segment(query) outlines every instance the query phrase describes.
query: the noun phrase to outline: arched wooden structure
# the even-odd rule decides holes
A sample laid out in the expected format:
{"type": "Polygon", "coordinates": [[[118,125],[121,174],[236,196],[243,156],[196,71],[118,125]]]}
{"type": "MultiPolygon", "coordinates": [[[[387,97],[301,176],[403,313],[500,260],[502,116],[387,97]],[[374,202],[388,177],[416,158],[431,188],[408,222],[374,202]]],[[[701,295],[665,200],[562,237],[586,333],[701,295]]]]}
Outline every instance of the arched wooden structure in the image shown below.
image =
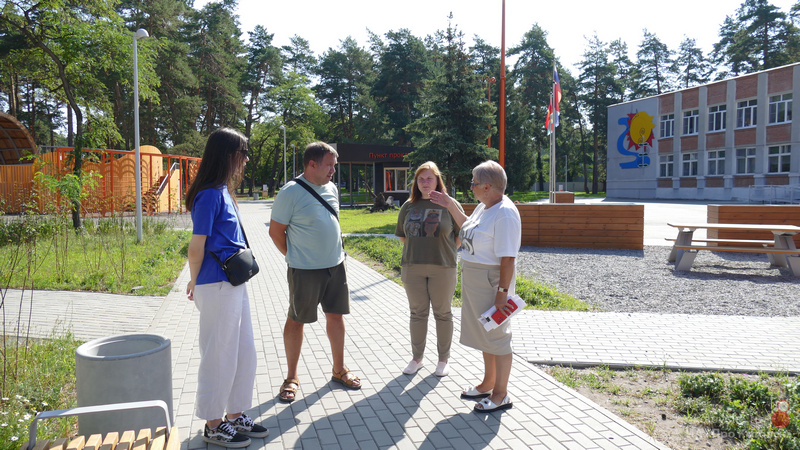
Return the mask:
{"type": "Polygon", "coordinates": [[[27,157],[33,155],[38,155],[39,151],[31,135],[25,126],[14,117],[0,111],[0,213],[19,212],[22,204],[31,201],[32,184],[34,161],[27,157]]]}
{"type": "Polygon", "coordinates": [[[32,137],[25,126],[14,117],[0,111],[0,165],[29,164],[33,162],[23,160],[23,157],[32,154],[38,154],[38,149],[32,137]]]}

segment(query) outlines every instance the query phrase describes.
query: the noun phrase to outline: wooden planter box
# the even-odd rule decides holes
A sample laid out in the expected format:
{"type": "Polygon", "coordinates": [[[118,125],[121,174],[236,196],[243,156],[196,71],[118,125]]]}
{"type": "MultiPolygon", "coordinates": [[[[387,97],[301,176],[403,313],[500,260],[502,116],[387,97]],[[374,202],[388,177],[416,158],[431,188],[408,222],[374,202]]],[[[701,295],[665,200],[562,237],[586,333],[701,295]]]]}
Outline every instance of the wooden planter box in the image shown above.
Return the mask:
{"type": "MultiPolygon", "coordinates": [[[[723,205],[708,205],[707,214],[707,222],[712,223],[764,224],[800,225],[800,205],[754,205],[727,204],[723,205]]],[[[714,239],[738,239],[773,240],[773,235],[769,232],[742,231],[708,230],[708,237],[714,239]]],[[[800,234],[794,236],[795,246],[800,247],[800,234]]]]}
{"type": "MultiPolygon", "coordinates": [[[[522,246],[589,248],[634,249],[643,250],[644,222],[644,205],[622,203],[612,204],[516,204],[522,220],[522,246]]],[[[471,214],[477,205],[473,204],[463,204],[466,214],[471,214]]]]}

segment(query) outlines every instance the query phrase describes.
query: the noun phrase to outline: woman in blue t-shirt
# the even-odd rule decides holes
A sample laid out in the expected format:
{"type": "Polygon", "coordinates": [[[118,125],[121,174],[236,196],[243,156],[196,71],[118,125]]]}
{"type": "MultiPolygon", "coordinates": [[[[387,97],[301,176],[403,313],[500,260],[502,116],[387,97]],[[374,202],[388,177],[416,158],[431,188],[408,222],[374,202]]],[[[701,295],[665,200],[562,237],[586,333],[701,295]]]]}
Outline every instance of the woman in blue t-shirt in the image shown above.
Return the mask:
{"type": "Polygon", "coordinates": [[[219,264],[212,256],[213,252],[222,262],[246,244],[238,217],[234,189],[241,181],[244,168],[247,161],[247,139],[240,133],[230,128],[221,128],[209,136],[197,174],[186,194],[186,205],[192,216],[193,232],[188,251],[188,259],[191,277],[186,290],[189,300],[193,300],[200,313],[199,328],[199,344],[201,359],[198,376],[196,415],[206,421],[203,435],[205,441],[225,447],[236,448],[249,446],[251,437],[264,438],[269,432],[242,413],[251,407],[256,367],[256,356],[246,283],[233,287],[219,264]]]}

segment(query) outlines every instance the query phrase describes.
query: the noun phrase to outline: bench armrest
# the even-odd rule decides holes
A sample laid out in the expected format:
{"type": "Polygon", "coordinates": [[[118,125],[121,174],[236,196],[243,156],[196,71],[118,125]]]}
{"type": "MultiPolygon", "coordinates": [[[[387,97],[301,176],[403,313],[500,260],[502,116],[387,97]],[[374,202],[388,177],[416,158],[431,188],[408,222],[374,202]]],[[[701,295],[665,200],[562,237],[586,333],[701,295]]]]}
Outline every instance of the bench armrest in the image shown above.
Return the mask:
{"type": "Polygon", "coordinates": [[[149,408],[161,408],[164,414],[166,425],[167,439],[171,429],[171,421],[168,410],[167,404],[162,400],[143,401],[89,406],[58,410],[41,412],[34,417],[30,425],[29,430],[28,450],[33,450],[36,444],[37,424],[39,420],[62,417],[66,417],[87,414],[115,411],[149,408]]]}

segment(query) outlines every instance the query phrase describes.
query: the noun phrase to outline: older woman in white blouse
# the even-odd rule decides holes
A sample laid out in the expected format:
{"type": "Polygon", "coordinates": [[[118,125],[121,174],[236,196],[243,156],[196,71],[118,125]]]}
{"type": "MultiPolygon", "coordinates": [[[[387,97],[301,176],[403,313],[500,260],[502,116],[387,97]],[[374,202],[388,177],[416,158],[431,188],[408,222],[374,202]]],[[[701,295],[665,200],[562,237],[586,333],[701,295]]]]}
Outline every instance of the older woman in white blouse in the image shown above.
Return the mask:
{"type": "Polygon", "coordinates": [[[511,333],[510,320],[506,320],[501,326],[487,332],[478,321],[478,317],[493,305],[508,315],[511,311],[507,298],[514,293],[515,262],[521,243],[521,221],[519,213],[513,202],[504,194],[507,181],[504,169],[494,161],[487,161],[473,168],[472,192],[480,203],[469,217],[459,210],[455,201],[445,193],[431,191],[431,200],[435,203],[446,207],[460,228],[462,279],[462,313],[460,343],[483,352],[485,370],[482,381],[476,385],[466,387],[461,394],[463,398],[481,400],[473,406],[475,411],[486,412],[510,408],[512,403],[507,391],[512,361],[511,333]]]}

